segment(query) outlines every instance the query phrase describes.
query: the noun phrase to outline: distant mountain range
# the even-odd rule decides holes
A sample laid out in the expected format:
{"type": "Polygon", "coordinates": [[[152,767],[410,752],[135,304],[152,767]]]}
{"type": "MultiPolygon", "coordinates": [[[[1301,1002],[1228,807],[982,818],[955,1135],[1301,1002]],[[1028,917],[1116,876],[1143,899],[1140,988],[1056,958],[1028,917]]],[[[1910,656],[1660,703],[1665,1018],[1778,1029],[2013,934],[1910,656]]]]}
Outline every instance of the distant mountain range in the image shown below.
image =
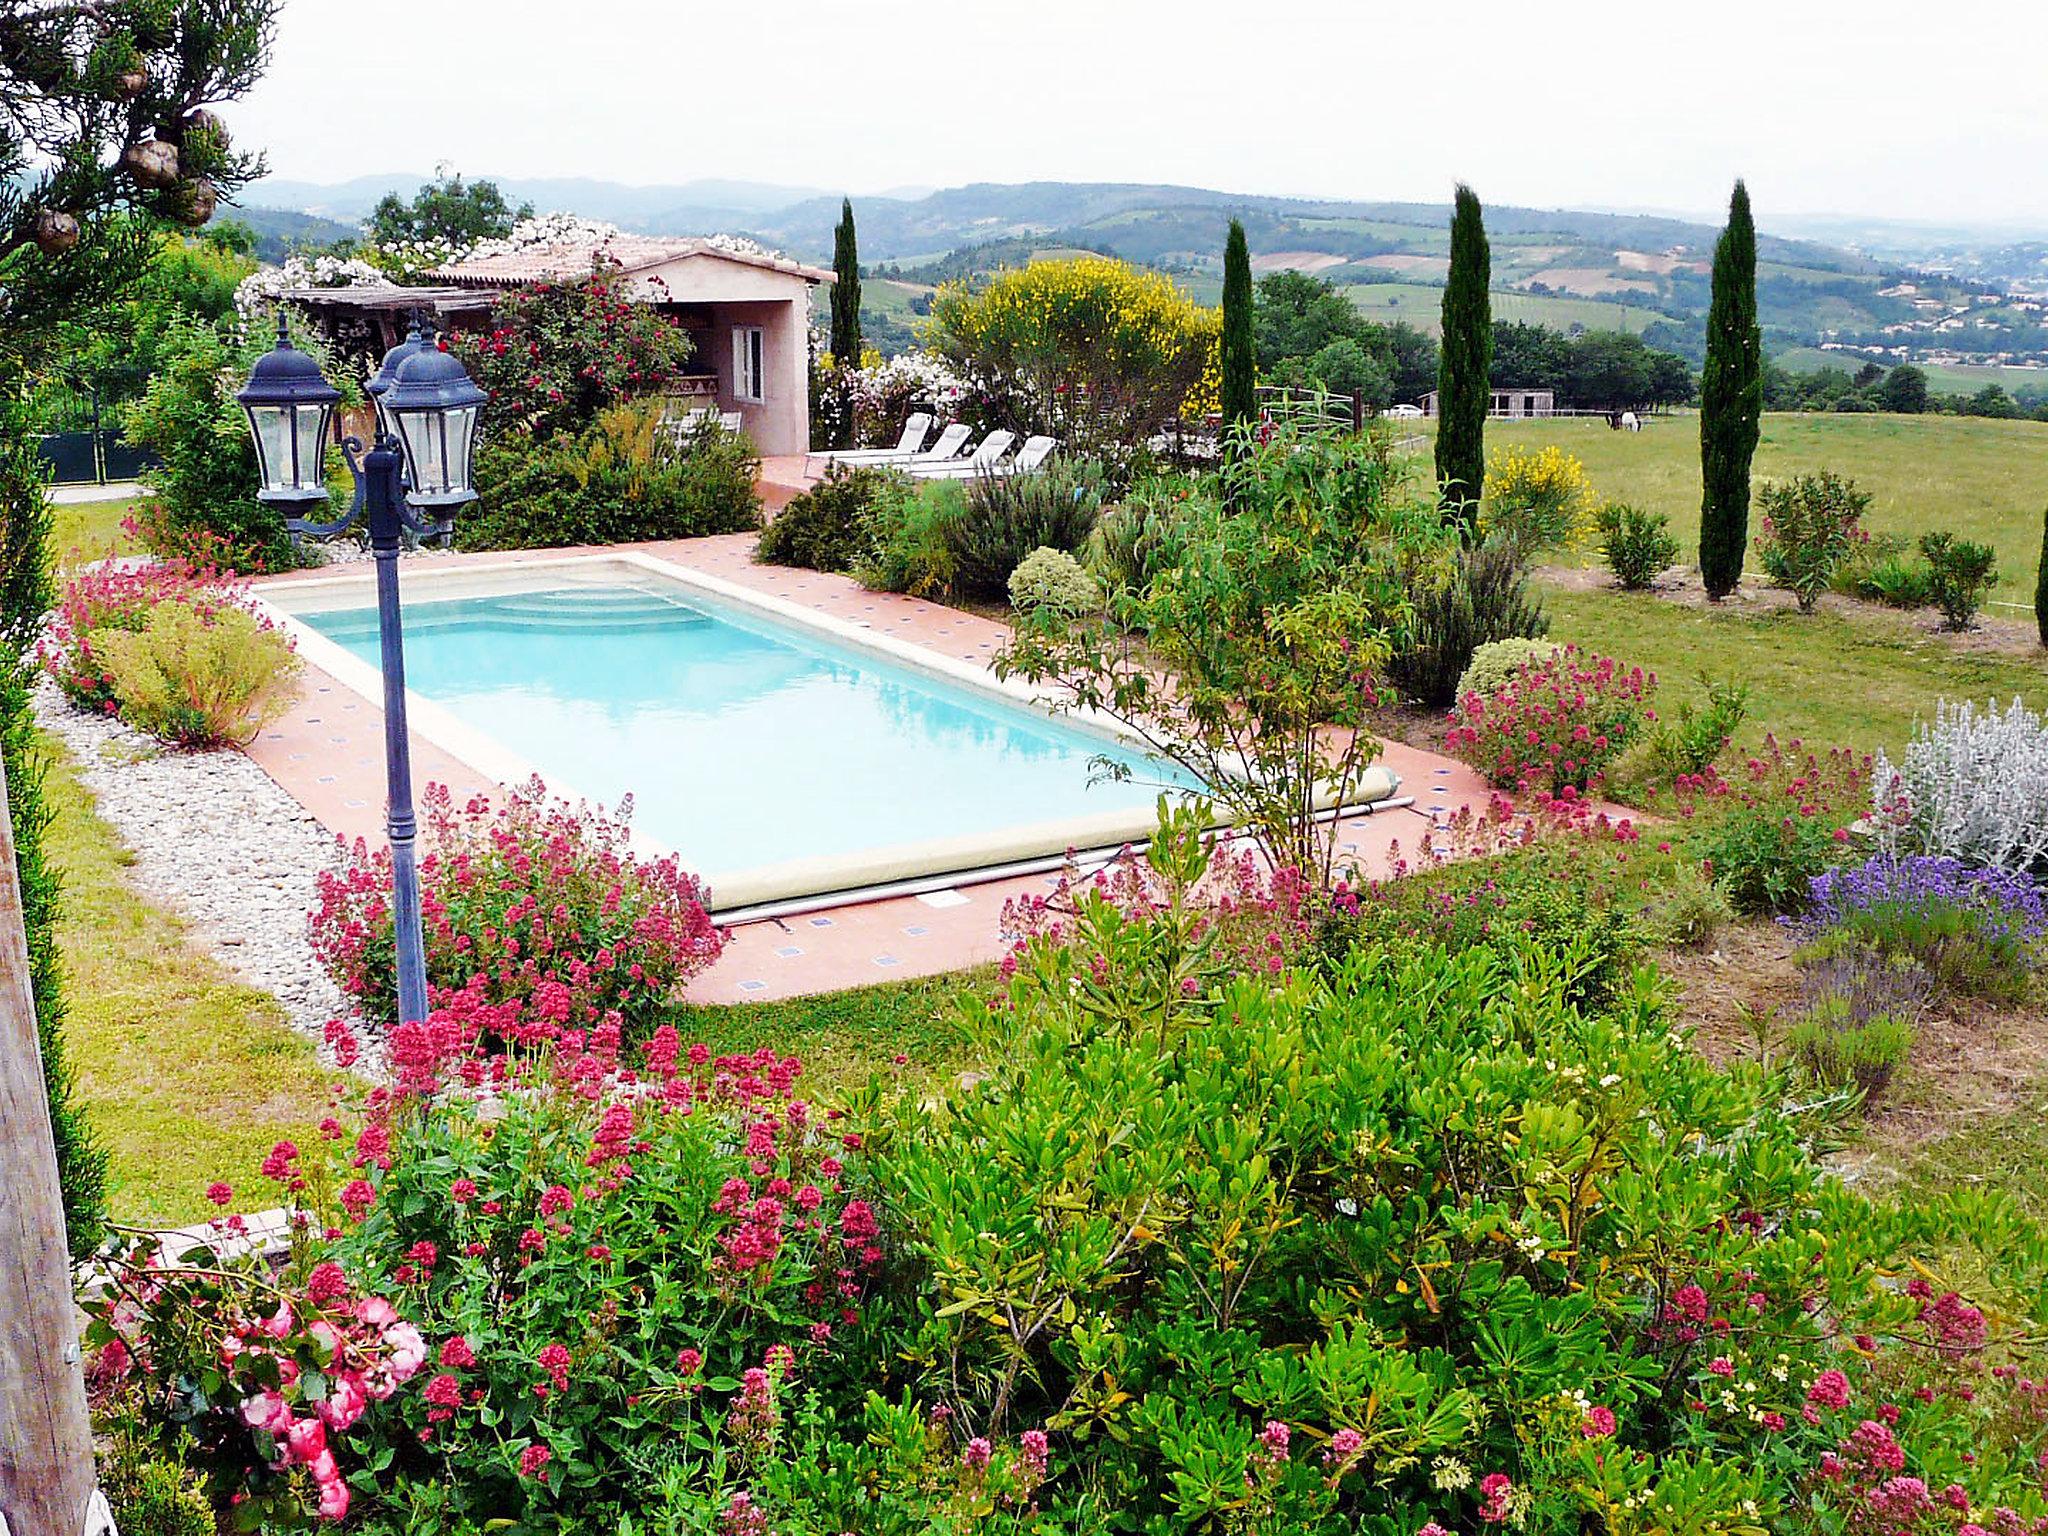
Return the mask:
{"type": "MultiPolygon", "coordinates": [[[[1171,273],[1195,295],[1214,302],[1227,221],[1244,221],[1258,268],[1311,271],[1342,287],[1369,315],[1433,327],[1448,256],[1448,205],[1406,202],[1307,200],[1165,184],[1035,182],[918,189],[854,198],[863,261],[907,305],[934,279],[976,269],[977,251],[988,250],[988,264],[1073,248],[1103,251],[1171,273]]],[[[1585,328],[1627,329],[1697,357],[1701,348],[1715,226],[1666,214],[1487,206],[1498,317],[1585,328]]],[[[1906,250],[1952,252],[1951,231],[1910,230],[1887,245],[1878,222],[1815,220],[1785,227],[1839,234],[1838,243],[1767,233],[1760,238],[1760,306],[1773,348],[1896,345],[1911,327],[1932,323],[1936,303],[1967,307],[1992,272],[1950,253],[1931,278],[1904,257],[1906,250]]],[[[578,213],[650,234],[741,233],[811,261],[828,261],[842,197],[826,189],[707,179],[662,186],[630,186],[599,179],[494,178],[511,201],[578,213]]],[[[358,223],[387,191],[407,196],[425,179],[416,173],[388,173],[327,185],[270,178],[244,192],[245,218],[276,208],[325,221],[358,223]]],[[[1949,340],[1997,356],[2007,339],[1988,332],[1949,340]]]]}

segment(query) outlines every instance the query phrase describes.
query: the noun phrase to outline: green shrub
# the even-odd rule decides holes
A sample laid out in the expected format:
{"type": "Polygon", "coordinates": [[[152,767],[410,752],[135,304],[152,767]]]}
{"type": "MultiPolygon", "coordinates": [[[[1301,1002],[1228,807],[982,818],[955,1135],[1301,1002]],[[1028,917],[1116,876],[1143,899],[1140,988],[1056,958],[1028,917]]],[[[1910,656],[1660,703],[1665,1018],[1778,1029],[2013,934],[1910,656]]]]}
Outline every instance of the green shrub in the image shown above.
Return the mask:
{"type": "Polygon", "coordinates": [[[1695,864],[1681,863],[1674,866],[1649,892],[1649,901],[1639,921],[1646,937],[1657,944],[1679,948],[1704,948],[1736,916],[1729,898],[1695,864]]]}
{"type": "Polygon", "coordinates": [[[1019,610],[1051,609],[1064,614],[1084,615],[1101,608],[1102,592],[1092,575],[1069,552],[1045,547],[1026,557],[1011,575],[1008,585],[1011,602],[1019,610]]]}
{"type": "Polygon", "coordinates": [[[1714,878],[1739,914],[1754,916],[1796,912],[1807,904],[1811,879],[1828,868],[1840,852],[1829,825],[1819,817],[1804,817],[1775,803],[1739,807],[1727,813],[1702,841],[1701,852],[1714,878]]]}
{"type": "Polygon", "coordinates": [[[1386,668],[1388,679],[1409,699],[1437,706],[1447,706],[1458,699],[1459,682],[1480,646],[1500,640],[1538,637],[1548,632],[1548,622],[1516,551],[1505,541],[1490,539],[1415,566],[1416,576],[1409,586],[1410,612],[1397,634],[1386,668]]]}
{"type": "Polygon", "coordinates": [[[789,502],[763,530],[755,557],[769,563],[840,573],[851,572],[868,551],[874,525],[888,518],[877,510],[882,501],[907,499],[912,490],[907,478],[893,471],[873,466],[848,466],[835,463],[821,482],[789,502]]]}
{"type": "Polygon", "coordinates": [[[708,417],[679,438],[662,421],[656,406],[628,404],[605,409],[588,429],[541,438],[514,429],[494,437],[479,450],[475,469],[480,502],[457,516],[454,542],[463,550],[533,548],[675,539],[748,531],[760,527],[759,462],[747,437],[708,417]]]}
{"type": "Polygon", "coordinates": [[[1748,712],[1749,688],[1733,681],[1714,681],[1701,677],[1706,697],[1703,705],[1684,699],[1649,738],[1650,758],[1665,784],[1680,776],[1701,774],[1719,758],[1748,712]]]}
{"type": "Polygon", "coordinates": [[[1514,637],[1485,643],[1475,648],[1470,662],[1458,681],[1455,695],[1459,700],[1472,691],[1489,698],[1502,687],[1516,680],[1530,663],[1551,661],[1564,649],[1560,643],[1544,639],[1514,637]]]}
{"type": "Polygon", "coordinates": [[[123,719],[165,742],[192,749],[244,743],[290,707],[301,665],[285,636],[247,610],[230,604],[207,616],[179,603],[153,608],[139,631],[107,629],[93,636],[93,649],[102,659],[123,719]]]}
{"type": "Polygon", "coordinates": [[[882,499],[869,508],[866,548],[854,566],[855,578],[872,590],[900,592],[918,596],[939,596],[953,585],[953,556],[946,529],[967,513],[966,489],[958,480],[938,480],[921,483],[906,497],[882,499]]]}
{"type": "Polygon", "coordinates": [[[124,1425],[101,1437],[97,1459],[98,1482],[122,1536],[216,1536],[217,1527],[213,1509],[201,1480],[173,1455],[157,1449],[143,1435],[124,1425]]]}
{"type": "Polygon", "coordinates": [[[1997,579],[1995,552],[1985,544],[1956,538],[1951,532],[1922,534],[1919,547],[1928,564],[1930,596],[1933,604],[1942,611],[1945,628],[1955,632],[1968,629],[1997,579]]]}
{"type": "Polygon", "coordinates": [[[1828,1087],[1853,1087],[1869,1098],[1883,1091],[1909,1056],[1917,1033],[1915,1023],[1900,1014],[1882,1013],[1855,1023],[1847,998],[1831,997],[1821,1000],[1790,1026],[1787,1043],[1792,1056],[1818,1084],[1828,1087]]]}
{"type": "Polygon", "coordinates": [[[1906,541],[1895,534],[1877,533],[1847,553],[1834,572],[1833,587],[1838,593],[1895,608],[1912,609],[1928,606],[1932,601],[1931,579],[1926,566],[1915,560],[1906,541]]]}
{"type": "Polygon", "coordinates": [[[979,597],[1005,596],[1011,572],[1034,550],[1049,547],[1076,555],[1084,548],[1098,521],[1106,483],[1099,468],[1089,461],[1057,460],[1030,474],[978,475],[968,484],[965,513],[943,523],[943,535],[952,558],[954,584],[963,594],[979,597]]]}
{"type": "Polygon", "coordinates": [[[1668,531],[1668,519],[1664,514],[1647,512],[1624,503],[1608,503],[1596,514],[1602,553],[1619,586],[1628,591],[1651,590],[1662,573],[1678,560],[1680,544],[1668,531]]]}

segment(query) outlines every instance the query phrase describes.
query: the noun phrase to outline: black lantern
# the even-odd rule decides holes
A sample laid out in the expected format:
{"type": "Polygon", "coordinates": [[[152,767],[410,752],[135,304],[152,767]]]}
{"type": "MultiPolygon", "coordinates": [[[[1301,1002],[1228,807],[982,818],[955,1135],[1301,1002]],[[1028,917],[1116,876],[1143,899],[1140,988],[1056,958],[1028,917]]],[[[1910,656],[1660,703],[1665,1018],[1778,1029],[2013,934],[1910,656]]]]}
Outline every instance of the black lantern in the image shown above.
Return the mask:
{"type": "Polygon", "coordinates": [[[324,461],[330,420],[341,394],[322,377],[316,360],[291,346],[285,316],[280,311],[276,346],[256,362],[246,386],[236,395],[248,418],[259,464],[260,487],[257,494],[261,501],[291,507],[312,505],[325,500],[324,461]]]}
{"type": "Polygon", "coordinates": [[[472,459],[480,410],[489,396],[471,380],[457,357],[430,345],[404,361],[397,369],[394,382],[383,397],[382,410],[403,451],[408,481],[407,499],[416,507],[451,507],[473,500],[472,459]]]}
{"type": "Polygon", "coordinates": [[[435,341],[427,330],[420,311],[414,309],[409,336],[385,353],[378,371],[365,388],[376,413],[379,427],[385,431],[394,431],[393,426],[384,415],[384,399],[395,382],[399,370],[410,357],[435,349],[435,341]]]}

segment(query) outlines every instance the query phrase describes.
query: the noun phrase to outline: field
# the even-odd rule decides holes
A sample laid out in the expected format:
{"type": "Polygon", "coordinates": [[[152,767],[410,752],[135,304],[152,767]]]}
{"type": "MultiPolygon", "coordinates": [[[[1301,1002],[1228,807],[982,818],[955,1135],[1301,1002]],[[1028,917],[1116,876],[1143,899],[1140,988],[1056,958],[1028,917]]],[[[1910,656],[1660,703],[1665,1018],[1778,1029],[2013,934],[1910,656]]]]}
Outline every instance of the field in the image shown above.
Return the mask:
{"type": "MultiPolygon", "coordinates": [[[[1991,384],[2001,385],[2011,394],[2023,390],[2035,393],[2048,392],[2048,369],[1998,365],[1963,365],[1914,363],[1927,375],[1931,391],[1940,394],[1969,395],[1991,384]]],[[[1857,354],[1824,351],[1810,347],[1799,347],[1772,354],[1771,361],[1793,373],[1808,374],[1831,366],[1853,373],[1867,360],[1857,354]]]]}
{"type": "MultiPolygon", "coordinates": [[[[1828,468],[1852,477],[1875,495],[1867,526],[1911,539],[1926,531],[1944,529],[1991,544],[1998,554],[2000,579],[1996,600],[2031,605],[2048,491],[2048,424],[1934,416],[1766,414],[1755,470],[1763,478],[1828,468]]],[[[1598,495],[1666,514],[1688,559],[1697,546],[1700,492],[1696,416],[1655,417],[1639,435],[1613,431],[1595,419],[1488,423],[1488,448],[1556,444],[1582,459],[1598,495]]]]}
{"type": "MultiPolygon", "coordinates": [[[[1577,324],[1587,328],[1639,332],[1667,317],[1648,307],[1601,300],[1510,292],[1494,292],[1491,296],[1493,318],[1498,321],[1540,323],[1562,328],[1577,324]]],[[[1440,326],[1442,288],[1404,283],[1346,283],[1342,289],[1367,318],[1379,321],[1404,321],[1434,334],[1440,326]]]]}

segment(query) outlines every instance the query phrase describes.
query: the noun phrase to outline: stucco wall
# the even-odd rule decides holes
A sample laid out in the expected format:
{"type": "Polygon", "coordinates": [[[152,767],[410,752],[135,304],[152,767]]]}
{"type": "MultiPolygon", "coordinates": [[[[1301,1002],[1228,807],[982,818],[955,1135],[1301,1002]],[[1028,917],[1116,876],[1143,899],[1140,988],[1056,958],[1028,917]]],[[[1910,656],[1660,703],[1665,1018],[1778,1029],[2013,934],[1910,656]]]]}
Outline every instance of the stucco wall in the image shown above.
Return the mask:
{"type": "Polygon", "coordinates": [[[765,456],[804,454],[809,446],[808,359],[808,294],[794,300],[702,304],[697,311],[708,319],[707,327],[691,329],[700,350],[691,370],[717,374],[719,381],[718,399],[721,411],[739,411],[758,452],[765,456]],[[763,331],[763,401],[742,401],[735,393],[733,330],[745,326],[760,326],[763,331]]]}

